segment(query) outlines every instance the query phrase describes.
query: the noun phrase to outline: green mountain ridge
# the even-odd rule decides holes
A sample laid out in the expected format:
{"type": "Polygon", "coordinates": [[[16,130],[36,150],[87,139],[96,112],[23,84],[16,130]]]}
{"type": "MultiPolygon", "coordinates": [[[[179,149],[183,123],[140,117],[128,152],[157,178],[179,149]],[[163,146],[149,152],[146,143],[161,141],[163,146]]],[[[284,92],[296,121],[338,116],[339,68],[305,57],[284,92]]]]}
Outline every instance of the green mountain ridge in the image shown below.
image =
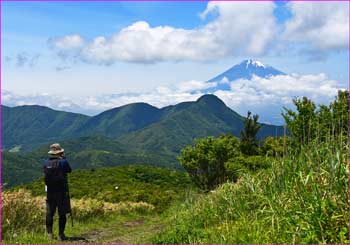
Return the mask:
{"type": "MultiPolygon", "coordinates": [[[[229,108],[219,99],[213,95],[205,95],[194,102],[188,102],[185,106],[181,105],[182,109],[177,109],[170,113],[159,122],[150,125],[144,128],[119,137],[118,140],[123,143],[128,144],[135,149],[147,149],[152,152],[164,152],[170,154],[177,154],[183,147],[192,143],[194,139],[213,135],[216,136],[226,133],[230,133],[238,137],[241,131],[244,127],[243,121],[243,117],[229,108]]],[[[262,138],[276,134],[279,136],[283,134],[283,127],[263,124],[257,137],[262,138]]]]}
{"type": "MultiPolygon", "coordinates": [[[[185,132],[184,135],[192,135],[198,137],[221,133],[231,133],[238,136],[243,124],[243,117],[238,114],[229,108],[217,97],[213,95],[205,95],[193,102],[185,102],[175,105],[166,107],[159,109],[146,103],[135,103],[126,105],[106,111],[92,117],[80,114],[53,110],[47,107],[39,106],[24,106],[12,107],[2,106],[3,112],[3,135],[4,139],[3,144],[4,149],[10,149],[20,144],[24,150],[31,150],[43,144],[50,142],[76,138],[84,136],[99,135],[111,138],[117,138],[122,137],[131,133],[141,132],[143,130],[149,131],[149,127],[158,128],[172,129],[176,126],[168,125],[170,121],[176,122],[175,125],[180,125],[184,123],[177,120],[182,120],[186,121],[190,114],[197,115],[197,119],[192,117],[191,122],[197,124],[192,127],[205,128],[204,132],[200,133],[185,132]]],[[[260,132],[262,136],[275,135],[277,127],[277,134],[282,135],[281,127],[272,125],[266,128],[272,127],[274,132],[265,132],[264,126],[260,132]]],[[[189,131],[185,127],[184,131],[189,131]]],[[[184,142],[188,142],[187,138],[184,142]]]]}
{"type": "MultiPolygon", "coordinates": [[[[4,149],[6,156],[4,160],[4,181],[10,186],[35,180],[43,162],[47,155],[49,145],[59,141],[66,152],[67,159],[71,162],[73,167],[78,169],[108,167],[137,164],[161,166],[176,169],[182,169],[176,158],[182,148],[193,143],[194,139],[209,136],[216,136],[228,133],[238,136],[243,128],[243,117],[229,108],[217,97],[213,95],[204,95],[196,101],[177,104],[159,109],[145,103],[135,103],[112,109],[93,117],[89,117],[84,115],[58,111],[43,106],[23,106],[11,108],[3,105],[3,125],[4,149]],[[8,152],[10,148],[21,145],[21,152],[15,153],[8,152]],[[22,176],[28,170],[29,176],[22,176]]],[[[263,124],[258,136],[258,138],[283,134],[283,127],[263,124]]]]}
{"type": "Polygon", "coordinates": [[[103,112],[91,118],[84,123],[77,131],[79,135],[87,135],[91,133],[103,135],[110,137],[116,137],[126,133],[140,129],[144,127],[157,121],[161,116],[161,110],[157,108],[146,103],[133,103],[109,110],[103,112]]]}
{"type": "Polygon", "coordinates": [[[76,131],[88,118],[88,116],[69,112],[57,111],[47,107],[34,105],[30,106],[26,105],[24,106],[12,107],[2,106],[2,120],[3,148],[8,149],[20,144],[25,149],[32,149],[43,143],[61,140],[77,136],[76,131]]]}
{"type": "Polygon", "coordinates": [[[42,169],[37,163],[36,159],[28,156],[22,156],[18,154],[4,151],[2,154],[2,184],[5,189],[18,185],[29,183],[33,181],[42,176],[42,169]]]}

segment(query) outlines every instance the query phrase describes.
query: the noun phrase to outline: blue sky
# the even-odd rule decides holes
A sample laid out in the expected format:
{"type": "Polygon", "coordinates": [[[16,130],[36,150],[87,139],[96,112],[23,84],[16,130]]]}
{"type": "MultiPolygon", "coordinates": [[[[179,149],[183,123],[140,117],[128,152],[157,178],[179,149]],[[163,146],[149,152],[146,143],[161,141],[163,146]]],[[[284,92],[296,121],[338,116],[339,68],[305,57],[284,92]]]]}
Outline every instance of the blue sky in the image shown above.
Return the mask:
{"type": "MultiPolygon", "coordinates": [[[[346,88],[348,79],[348,20],[348,3],[294,3],[276,2],[260,3],[154,2],[2,2],[2,53],[3,71],[2,84],[5,91],[4,103],[15,105],[26,103],[38,103],[67,110],[93,113],[129,102],[140,100],[162,106],[197,97],[201,94],[196,90],[179,93],[180,87],[188,81],[204,82],[245,59],[252,58],[277,68],[288,74],[297,73],[305,83],[305,92],[310,88],[309,83],[316,83],[308,76],[327,75],[319,81],[324,87],[328,80],[332,88],[346,88]],[[49,98],[62,98],[62,107],[55,106],[49,98]],[[159,91],[168,91],[163,98],[159,91]],[[118,95],[123,93],[123,99],[118,95]]],[[[247,105],[233,103],[228,96],[238,96],[232,90],[232,94],[223,96],[226,103],[242,114],[247,105]]],[[[329,101],[331,97],[316,93],[315,98],[320,97],[319,103],[329,101]]],[[[290,91],[289,98],[302,95],[303,88],[296,92],[290,91]]],[[[288,87],[281,87],[280,90],[289,91],[288,87]]],[[[272,101],[265,100],[267,106],[272,101]]],[[[276,91],[264,91],[271,94],[276,91]]]]}

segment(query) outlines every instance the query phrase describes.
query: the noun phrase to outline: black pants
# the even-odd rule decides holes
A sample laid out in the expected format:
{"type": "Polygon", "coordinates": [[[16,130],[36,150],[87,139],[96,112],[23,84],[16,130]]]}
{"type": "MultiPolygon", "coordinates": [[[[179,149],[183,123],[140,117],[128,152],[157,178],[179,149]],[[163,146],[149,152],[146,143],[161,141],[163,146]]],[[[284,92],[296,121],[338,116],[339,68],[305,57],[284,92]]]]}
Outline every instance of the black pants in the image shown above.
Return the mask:
{"type": "Polygon", "coordinates": [[[47,193],[46,206],[46,225],[47,231],[48,233],[52,233],[53,227],[53,218],[56,211],[56,209],[58,209],[59,221],[59,234],[64,234],[65,227],[66,223],[66,214],[70,212],[70,208],[67,204],[69,203],[69,198],[66,192],[49,192],[47,193]]]}

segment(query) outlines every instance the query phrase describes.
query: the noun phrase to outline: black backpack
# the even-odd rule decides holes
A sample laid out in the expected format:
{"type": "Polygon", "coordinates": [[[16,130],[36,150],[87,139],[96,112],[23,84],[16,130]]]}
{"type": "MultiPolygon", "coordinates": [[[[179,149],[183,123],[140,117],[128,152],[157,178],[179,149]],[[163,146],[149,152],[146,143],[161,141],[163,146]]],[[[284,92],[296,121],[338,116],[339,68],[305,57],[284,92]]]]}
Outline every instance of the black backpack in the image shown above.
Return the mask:
{"type": "Polygon", "coordinates": [[[50,159],[44,168],[45,178],[45,183],[48,188],[52,187],[56,189],[59,188],[64,188],[65,184],[65,179],[64,174],[62,170],[59,166],[59,163],[60,159],[50,159]]]}

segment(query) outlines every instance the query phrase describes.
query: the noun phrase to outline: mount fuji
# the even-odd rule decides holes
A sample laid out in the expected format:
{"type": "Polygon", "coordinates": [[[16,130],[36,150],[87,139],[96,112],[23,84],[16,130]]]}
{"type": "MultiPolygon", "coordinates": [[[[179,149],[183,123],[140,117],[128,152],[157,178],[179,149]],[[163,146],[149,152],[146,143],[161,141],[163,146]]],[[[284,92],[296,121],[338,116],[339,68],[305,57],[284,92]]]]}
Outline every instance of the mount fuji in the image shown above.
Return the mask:
{"type": "Polygon", "coordinates": [[[281,75],[285,75],[285,73],[261,62],[256,60],[249,59],[244,61],[232,67],[226,71],[207,81],[207,83],[217,83],[216,87],[212,87],[203,91],[207,93],[211,93],[217,90],[230,90],[230,82],[239,79],[251,79],[254,75],[259,77],[266,78],[272,76],[281,75]]]}

